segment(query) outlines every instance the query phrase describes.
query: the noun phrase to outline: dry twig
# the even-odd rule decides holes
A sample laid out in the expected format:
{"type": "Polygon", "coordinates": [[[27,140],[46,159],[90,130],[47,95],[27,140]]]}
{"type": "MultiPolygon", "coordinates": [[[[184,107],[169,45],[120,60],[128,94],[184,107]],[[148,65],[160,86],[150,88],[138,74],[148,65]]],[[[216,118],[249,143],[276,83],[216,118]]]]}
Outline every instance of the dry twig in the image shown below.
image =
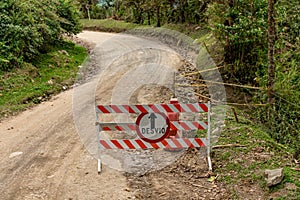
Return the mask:
{"type": "Polygon", "coordinates": [[[214,149],[227,148],[230,147],[248,147],[246,145],[234,144],[226,144],[224,145],[216,145],[211,148],[214,149]]]}

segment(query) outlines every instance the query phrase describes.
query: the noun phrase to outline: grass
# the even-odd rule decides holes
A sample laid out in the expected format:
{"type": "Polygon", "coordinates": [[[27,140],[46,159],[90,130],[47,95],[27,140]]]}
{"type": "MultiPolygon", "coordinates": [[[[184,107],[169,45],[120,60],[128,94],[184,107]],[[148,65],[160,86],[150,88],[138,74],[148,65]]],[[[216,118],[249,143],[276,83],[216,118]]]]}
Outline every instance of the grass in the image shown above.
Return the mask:
{"type": "Polygon", "coordinates": [[[70,42],[64,41],[54,47],[49,47],[49,52],[41,55],[30,63],[25,63],[23,67],[14,69],[7,72],[0,72],[0,119],[6,116],[12,115],[24,110],[49,98],[50,96],[68,88],[74,81],[78,70],[78,66],[81,65],[88,55],[86,49],[78,46],[70,42]]]}
{"type": "MultiPolygon", "coordinates": [[[[234,186],[239,185],[254,189],[256,192],[256,187],[267,196],[276,199],[300,199],[300,173],[292,169],[300,167],[293,162],[292,154],[293,150],[288,148],[283,145],[278,143],[272,139],[266,128],[248,119],[249,117],[244,115],[244,113],[236,107],[240,122],[235,122],[233,114],[229,113],[226,124],[226,129],[222,133],[217,144],[240,144],[247,147],[216,149],[213,152],[213,164],[215,169],[215,173],[219,174],[218,181],[225,184],[229,191],[232,191],[232,197],[235,199],[242,199],[239,192],[234,186]],[[266,182],[264,176],[264,169],[283,168],[285,179],[279,184],[270,188],[266,187],[266,182]],[[292,191],[286,187],[287,182],[298,188],[292,191]]],[[[217,63],[221,61],[223,56],[221,46],[213,36],[205,25],[167,24],[162,27],[178,31],[196,40],[197,43],[205,45],[210,54],[217,63]]],[[[104,20],[82,20],[84,29],[99,31],[120,32],[142,27],[151,27],[109,19],[104,20]]],[[[198,137],[205,137],[206,132],[198,131],[198,137]]]]}
{"type": "MultiPolygon", "coordinates": [[[[82,19],[81,22],[83,25],[83,29],[88,30],[98,31],[109,32],[113,32],[118,33],[123,32],[137,28],[149,27],[153,27],[152,26],[146,25],[141,25],[133,23],[122,21],[110,19],[92,19],[90,20],[86,19],[82,19]]],[[[178,24],[166,24],[161,27],[168,29],[174,30],[185,34],[190,37],[194,39],[197,39],[202,38],[201,41],[205,40],[205,36],[209,33],[209,31],[205,25],[198,25],[178,24]]]]}
{"type": "Polygon", "coordinates": [[[127,22],[110,19],[92,19],[90,20],[86,19],[82,19],[81,22],[83,25],[83,29],[88,30],[98,31],[107,32],[111,32],[118,33],[122,32],[136,28],[141,27],[140,25],[132,23],[127,23],[127,22]]]}
{"type": "MultiPolygon", "coordinates": [[[[238,123],[235,121],[233,115],[229,113],[226,124],[226,128],[219,139],[218,144],[239,144],[247,146],[245,147],[215,149],[213,153],[213,157],[215,172],[220,175],[218,181],[226,184],[226,187],[231,188],[240,184],[244,186],[252,187],[254,185],[258,186],[262,192],[264,192],[266,196],[276,199],[299,199],[300,195],[300,173],[292,168],[299,168],[299,165],[296,164],[292,156],[292,150],[282,145],[275,142],[269,135],[264,127],[249,120],[246,118],[241,110],[237,110],[240,122],[238,123]],[[276,168],[284,168],[284,179],[280,184],[267,188],[264,176],[264,169],[274,169],[276,168]],[[287,188],[286,184],[291,184],[298,189],[293,190],[287,188]]],[[[232,195],[237,197],[239,199],[239,192],[232,188],[232,195]]]]}

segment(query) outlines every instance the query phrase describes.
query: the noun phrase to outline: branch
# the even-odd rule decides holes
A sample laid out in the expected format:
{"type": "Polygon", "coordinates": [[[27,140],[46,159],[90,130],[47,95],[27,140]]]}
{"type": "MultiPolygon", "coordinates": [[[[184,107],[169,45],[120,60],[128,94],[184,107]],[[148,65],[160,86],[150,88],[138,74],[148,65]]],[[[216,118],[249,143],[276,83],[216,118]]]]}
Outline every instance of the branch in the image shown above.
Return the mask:
{"type": "Polygon", "coordinates": [[[234,144],[226,144],[224,145],[216,145],[211,148],[214,149],[227,148],[232,147],[248,147],[246,145],[234,144]]]}

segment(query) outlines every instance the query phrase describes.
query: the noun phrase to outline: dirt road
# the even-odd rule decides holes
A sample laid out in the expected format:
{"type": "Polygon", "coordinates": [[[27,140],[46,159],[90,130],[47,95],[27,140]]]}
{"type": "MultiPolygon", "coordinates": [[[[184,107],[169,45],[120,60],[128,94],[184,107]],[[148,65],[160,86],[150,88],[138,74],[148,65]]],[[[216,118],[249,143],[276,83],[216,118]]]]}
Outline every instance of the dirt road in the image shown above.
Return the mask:
{"type": "MultiPolygon", "coordinates": [[[[97,163],[91,154],[94,154],[95,146],[93,141],[89,147],[88,137],[91,135],[95,136],[95,129],[89,127],[94,127],[94,109],[87,107],[94,103],[90,97],[85,97],[97,87],[96,81],[100,81],[99,77],[92,76],[102,70],[102,66],[106,66],[115,57],[126,54],[146,46],[150,49],[159,45],[154,42],[129,36],[125,36],[112,40],[104,47],[100,45],[106,40],[110,40],[114,35],[105,33],[84,32],[78,36],[96,44],[96,48],[92,60],[92,68],[86,83],[76,88],[80,88],[73,94],[72,90],[64,92],[52,98],[49,102],[45,102],[15,117],[0,122],[0,154],[1,158],[0,165],[0,199],[121,199],[127,199],[134,198],[134,194],[128,188],[127,180],[123,173],[104,166],[102,175],[97,175],[97,163]],[[78,120],[84,118],[85,116],[92,120],[87,120],[90,124],[78,124],[78,120]],[[88,130],[87,134],[79,136],[77,132],[81,130],[88,130]],[[75,120],[73,117],[77,112],[85,114],[75,120]],[[74,105],[79,106],[74,109],[74,105]]],[[[104,103],[111,100],[114,91],[106,92],[109,88],[101,87],[104,92],[100,93],[98,100],[104,103]]],[[[110,78],[106,76],[108,82],[107,87],[118,81],[117,75],[110,78]]],[[[180,61],[180,59],[175,60],[165,60],[165,57],[158,57],[164,63],[172,62],[175,63],[180,61]]],[[[115,69],[115,75],[118,74],[119,69],[115,69]]],[[[160,48],[164,48],[160,43],[160,48]]]]}
{"type": "MultiPolygon", "coordinates": [[[[174,92],[174,73],[187,62],[171,49],[158,41],[145,39],[123,34],[114,34],[84,31],[78,37],[93,44],[94,49],[90,59],[85,65],[81,66],[78,75],[79,79],[73,90],[66,91],[39,105],[16,116],[0,122],[0,200],[15,199],[76,199],[80,200],[107,199],[115,200],[120,199],[227,199],[226,192],[222,185],[208,182],[207,166],[205,159],[201,159],[199,152],[194,150],[178,159],[181,154],[167,151],[147,151],[143,153],[136,151],[119,151],[101,152],[102,160],[104,164],[100,175],[97,174],[97,141],[95,125],[95,104],[167,103],[174,92]],[[134,174],[123,173],[128,171],[134,174]],[[154,171],[159,168],[163,170],[154,171]],[[168,167],[162,168],[171,163],[168,167]]],[[[194,90],[185,87],[180,89],[177,95],[181,102],[192,101],[199,101],[193,97],[194,90]]],[[[120,116],[113,120],[133,121],[130,116],[120,116]]],[[[211,62],[207,59],[202,59],[206,66],[211,62]]],[[[181,45],[181,39],[175,41],[176,45],[181,45]]],[[[111,120],[109,117],[102,120],[111,120]]],[[[194,70],[191,66],[188,70],[194,70]]]]}

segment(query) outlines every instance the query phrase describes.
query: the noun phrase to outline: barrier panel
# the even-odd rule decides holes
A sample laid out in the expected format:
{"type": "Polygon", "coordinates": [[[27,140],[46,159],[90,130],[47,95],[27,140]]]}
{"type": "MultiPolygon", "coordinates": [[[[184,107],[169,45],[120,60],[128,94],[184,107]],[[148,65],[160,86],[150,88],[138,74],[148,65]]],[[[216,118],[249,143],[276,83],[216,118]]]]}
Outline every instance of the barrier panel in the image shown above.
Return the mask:
{"type": "Polygon", "coordinates": [[[101,173],[101,162],[100,155],[101,149],[171,149],[205,147],[207,148],[207,153],[208,167],[211,172],[212,166],[210,155],[211,146],[210,143],[210,109],[211,105],[209,101],[208,103],[202,103],[184,104],[180,103],[160,104],[136,105],[96,105],[96,120],[98,144],[98,173],[101,173]],[[136,120],[136,123],[115,123],[99,122],[99,114],[113,114],[118,113],[139,114],[136,120]],[[207,121],[170,121],[168,113],[199,113],[201,112],[207,113],[207,121]],[[100,139],[100,135],[102,131],[136,131],[138,138],[134,139],[100,139]],[[172,131],[178,131],[176,130],[187,131],[207,130],[207,134],[206,138],[192,138],[172,137],[168,137],[171,130],[172,131]]]}

